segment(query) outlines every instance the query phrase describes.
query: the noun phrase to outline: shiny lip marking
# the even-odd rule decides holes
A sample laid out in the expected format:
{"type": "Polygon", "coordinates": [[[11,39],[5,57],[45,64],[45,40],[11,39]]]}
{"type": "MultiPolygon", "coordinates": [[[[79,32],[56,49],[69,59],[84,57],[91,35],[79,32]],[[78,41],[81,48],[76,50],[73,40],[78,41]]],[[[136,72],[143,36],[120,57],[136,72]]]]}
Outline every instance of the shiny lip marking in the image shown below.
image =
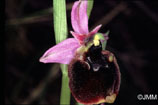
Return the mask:
{"type": "Polygon", "coordinates": [[[100,69],[101,65],[99,64],[92,64],[94,72],[98,71],[100,69]]]}

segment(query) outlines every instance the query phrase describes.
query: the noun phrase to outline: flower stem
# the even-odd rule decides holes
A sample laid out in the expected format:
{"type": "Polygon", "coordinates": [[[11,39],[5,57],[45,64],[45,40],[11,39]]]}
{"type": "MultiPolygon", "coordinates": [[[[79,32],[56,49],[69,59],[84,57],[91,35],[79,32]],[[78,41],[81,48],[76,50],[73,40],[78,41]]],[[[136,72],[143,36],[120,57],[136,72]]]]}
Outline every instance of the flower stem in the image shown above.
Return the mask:
{"type": "Polygon", "coordinates": [[[53,0],[53,12],[54,24],[54,28],[56,43],[58,43],[66,39],[67,37],[68,32],[67,29],[67,25],[66,10],[66,5],[65,0],[53,0]]]}
{"type": "Polygon", "coordinates": [[[62,83],[61,94],[60,101],[60,105],[66,104],[70,105],[70,90],[68,85],[69,83],[68,84],[69,81],[67,69],[67,65],[63,64],[61,64],[62,74],[62,83]]]}
{"type": "Polygon", "coordinates": [[[94,0],[88,0],[88,6],[87,11],[88,19],[90,17],[91,11],[93,7],[94,0]]]}
{"type": "MultiPolygon", "coordinates": [[[[66,5],[65,0],[53,0],[53,10],[54,24],[54,28],[56,43],[58,43],[62,41],[67,38],[68,31],[67,30],[67,26],[66,11],[66,5]]],[[[68,79],[68,74],[67,65],[61,64],[60,67],[61,67],[62,75],[62,82],[61,89],[60,104],[61,105],[65,104],[66,105],[70,105],[70,90],[68,85],[69,77],[68,79]]]]}

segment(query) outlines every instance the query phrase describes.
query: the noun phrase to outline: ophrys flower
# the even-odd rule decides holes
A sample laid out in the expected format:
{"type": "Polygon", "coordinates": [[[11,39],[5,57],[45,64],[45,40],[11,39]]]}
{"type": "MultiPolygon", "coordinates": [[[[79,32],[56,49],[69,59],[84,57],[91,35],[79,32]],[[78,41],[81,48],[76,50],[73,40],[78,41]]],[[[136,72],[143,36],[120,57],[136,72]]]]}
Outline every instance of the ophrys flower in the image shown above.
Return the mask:
{"type": "Polygon", "coordinates": [[[87,1],[76,1],[73,6],[72,8],[71,15],[71,20],[72,26],[74,31],[70,31],[74,38],[69,38],[65,40],[53,47],[49,49],[45,53],[40,59],[41,62],[48,63],[55,63],[69,64],[68,71],[68,75],[70,79],[69,84],[72,94],[77,101],[84,104],[97,104],[105,102],[109,103],[113,103],[118,93],[120,84],[120,74],[119,67],[116,60],[115,56],[111,52],[106,50],[102,50],[102,47],[103,43],[101,42],[107,41],[107,37],[106,34],[97,33],[101,26],[102,25],[99,25],[90,32],[89,31],[88,26],[87,5],[87,1]]]}

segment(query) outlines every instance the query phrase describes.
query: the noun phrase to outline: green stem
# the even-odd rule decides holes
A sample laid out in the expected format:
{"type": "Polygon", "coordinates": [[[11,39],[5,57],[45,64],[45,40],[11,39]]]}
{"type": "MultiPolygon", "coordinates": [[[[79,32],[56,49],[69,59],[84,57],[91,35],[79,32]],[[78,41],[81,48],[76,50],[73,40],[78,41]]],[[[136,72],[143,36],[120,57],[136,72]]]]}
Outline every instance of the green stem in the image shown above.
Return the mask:
{"type": "Polygon", "coordinates": [[[66,39],[68,34],[67,28],[67,24],[66,11],[66,5],[65,0],[53,0],[53,12],[54,24],[54,28],[56,43],[58,43],[66,39]]]}
{"type": "Polygon", "coordinates": [[[68,83],[69,85],[69,81],[67,69],[67,65],[61,64],[62,74],[62,86],[61,91],[60,104],[61,105],[65,104],[70,105],[70,91],[68,83]]]}
{"type": "Polygon", "coordinates": [[[88,4],[87,11],[88,19],[90,17],[91,11],[93,7],[94,0],[88,0],[88,4]]]}
{"type": "MultiPolygon", "coordinates": [[[[66,5],[65,0],[53,0],[53,10],[54,24],[54,28],[56,43],[58,43],[66,39],[67,37],[68,32],[67,29],[67,25],[66,10],[66,5]]],[[[60,105],[66,104],[64,105],[70,105],[70,90],[68,84],[69,80],[68,75],[67,65],[61,64],[60,67],[61,65],[62,77],[61,93],[60,100],[60,105]]]]}

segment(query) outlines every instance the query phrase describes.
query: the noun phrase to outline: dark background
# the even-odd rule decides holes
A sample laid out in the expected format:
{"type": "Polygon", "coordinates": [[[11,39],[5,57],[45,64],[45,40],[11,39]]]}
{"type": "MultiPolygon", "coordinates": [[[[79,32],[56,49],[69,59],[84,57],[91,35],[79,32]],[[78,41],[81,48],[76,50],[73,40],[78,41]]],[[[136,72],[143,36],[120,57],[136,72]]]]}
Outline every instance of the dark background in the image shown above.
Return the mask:
{"type": "MultiPolygon", "coordinates": [[[[5,72],[5,83],[4,88],[5,104],[51,104],[59,104],[61,83],[61,72],[59,68],[58,64],[44,64],[39,62],[39,59],[46,50],[54,45],[55,45],[53,26],[52,4],[52,0],[6,0],[5,3],[5,72]]],[[[106,49],[111,51],[116,55],[122,76],[121,81],[121,85],[119,94],[116,100],[112,105],[158,105],[158,100],[138,100],[137,95],[140,94],[149,94],[158,95],[158,49],[158,0],[149,1],[137,0],[121,2],[117,0],[105,0],[99,1],[95,0],[94,5],[89,22],[89,28],[92,29],[97,25],[101,24],[103,25],[99,32],[105,33],[108,30],[110,30],[109,38],[106,49]]],[[[72,30],[70,20],[70,16],[71,8],[73,1],[67,0],[67,9],[68,31],[72,30]]],[[[72,105],[75,101],[72,97],[72,105]]],[[[72,37],[70,33],[68,37],[72,37]]]]}

